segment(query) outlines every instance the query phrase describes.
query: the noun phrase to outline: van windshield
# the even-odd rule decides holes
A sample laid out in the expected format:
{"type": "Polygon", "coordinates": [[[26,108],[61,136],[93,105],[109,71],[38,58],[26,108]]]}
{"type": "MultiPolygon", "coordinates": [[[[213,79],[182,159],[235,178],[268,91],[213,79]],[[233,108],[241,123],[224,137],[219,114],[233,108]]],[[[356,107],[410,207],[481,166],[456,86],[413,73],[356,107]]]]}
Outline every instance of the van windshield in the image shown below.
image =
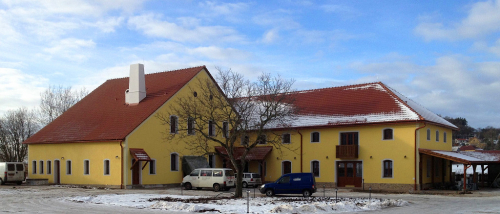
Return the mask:
{"type": "Polygon", "coordinates": [[[227,177],[234,176],[234,172],[231,170],[225,170],[225,176],[227,177]]]}

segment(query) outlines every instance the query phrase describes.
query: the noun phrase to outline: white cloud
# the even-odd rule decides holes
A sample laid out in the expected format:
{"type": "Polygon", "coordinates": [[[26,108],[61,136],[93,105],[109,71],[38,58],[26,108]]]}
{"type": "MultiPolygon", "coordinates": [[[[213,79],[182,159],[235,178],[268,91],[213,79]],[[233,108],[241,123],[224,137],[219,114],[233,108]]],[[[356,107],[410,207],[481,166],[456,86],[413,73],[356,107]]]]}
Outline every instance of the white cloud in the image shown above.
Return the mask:
{"type": "Polygon", "coordinates": [[[432,22],[426,18],[415,28],[415,33],[422,36],[426,40],[454,40],[476,38],[483,37],[492,33],[500,31],[500,0],[494,0],[492,1],[478,2],[473,4],[464,19],[459,22],[446,25],[440,22],[432,22]]]}
{"type": "Polygon", "coordinates": [[[276,29],[272,29],[264,33],[262,40],[265,43],[272,43],[276,41],[280,37],[279,35],[279,31],[276,29]]]}
{"type": "Polygon", "coordinates": [[[53,44],[53,46],[49,48],[45,48],[44,51],[52,55],[61,57],[69,60],[74,61],[80,62],[86,60],[88,57],[83,50],[95,47],[95,43],[91,40],[84,40],[73,38],[68,38],[59,41],[53,44]]]}
{"type": "Polygon", "coordinates": [[[18,108],[24,106],[31,108],[37,106],[39,103],[40,94],[45,88],[43,87],[47,84],[48,80],[43,77],[30,75],[16,69],[4,68],[0,68],[0,76],[3,78],[0,78],[0,103],[3,103],[0,106],[0,115],[2,115],[9,110],[13,110],[18,108]]]}
{"type": "Polygon", "coordinates": [[[245,10],[248,6],[248,5],[249,4],[240,2],[238,3],[219,3],[211,1],[207,1],[203,3],[200,3],[200,7],[209,10],[211,14],[216,15],[222,15],[226,16],[231,15],[235,15],[240,13],[245,10]]]}
{"type": "Polygon", "coordinates": [[[153,37],[159,37],[181,42],[196,42],[198,43],[207,41],[218,42],[231,42],[242,41],[241,36],[232,28],[221,26],[181,26],[175,23],[167,21],[162,21],[160,15],[152,14],[147,14],[145,15],[133,16],[128,20],[128,24],[131,28],[142,31],[146,35],[153,37]]]}

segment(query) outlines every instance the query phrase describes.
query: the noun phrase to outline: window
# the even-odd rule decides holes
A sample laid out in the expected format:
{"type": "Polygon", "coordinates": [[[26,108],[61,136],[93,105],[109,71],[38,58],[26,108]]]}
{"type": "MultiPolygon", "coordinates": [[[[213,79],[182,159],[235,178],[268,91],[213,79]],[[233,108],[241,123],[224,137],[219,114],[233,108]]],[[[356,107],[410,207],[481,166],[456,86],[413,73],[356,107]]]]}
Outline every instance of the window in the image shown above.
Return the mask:
{"type": "Polygon", "coordinates": [[[290,176],[285,176],[283,177],[276,183],[281,184],[286,184],[290,183],[290,176]]]}
{"type": "Polygon", "coordinates": [[[320,175],[320,170],[319,161],[312,161],[311,164],[311,171],[315,177],[319,177],[320,175]]]}
{"type": "Polygon", "coordinates": [[[110,175],[110,161],[108,160],[104,160],[104,175],[110,175]]]}
{"type": "Polygon", "coordinates": [[[178,154],[176,153],[172,153],[171,156],[171,171],[177,171],[179,170],[178,165],[178,154]]]}
{"type": "Polygon", "coordinates": [[[16,171],[16,169],[15,164],[7,164],[7,171],[16,171]]]}
{"type": "Polygon", "coordinates": [[[318,132],[312,132],[311,135],[311,142],[320,142],[320,133],[318,132]]]}
{"type": "Polygon", "coordinates": [[[155,175],[156,173],[156,161],[157,160],[153,159],[149,162],[149,174],[151,175],[155,175]]]}
{"type": "Polygon", "coordinates": [[[209,136],[215,136],[215,125],[213,121],[209,121],[208,132],[209,136]]]}
{"type": "Polygon", "coordinates": [[[443,134],[443,142],[446,143],[447,141],[447,134],[445,131],[443,134]]]}
{"type": "Polygon", "coordinates": [[[282,175],[291,173],[292,169],[291,171],[291,162],[289,161],[283,161],[282,164],[282,175]]]}
{"type": "Polygon", "coordinates": [[[285,144],[290,144],[291,142],[291,135],[288,133],[284,134],[282,136],[282,143],[285,144]]]}
{"type": "Polygon", "coordinates": [[[439,131],[436,131],[436,141],[439,142],[439,131]]]}
{"type": "Polygon", "coordinates": [[[345,163],[339,163],[337,167],[338,176],[341,177],[345,177],[345,163]]]}
{"type": "Polygon", "coordinates": [[[431,166],[432,162],[431,164],[431,158],[427,158],[427,168],[426,170],[427,174],[426,172],[427,176],[426,174],[427,177],[431,177],[431,170],[432,164],[431,166]]]}
{"type": "Polygon", "coordinates": [[[71,175],[72,173],[71,169],[72,171],[71,160],[67,160],[66,163],[66,173],[67,175],[71,175]]]}
{"type": "Polygon", "coordinates": [[[178,127],[178,118],[175,116],[170,116],[170,133],[174,134],[177,133],[178,127]]]}
{"type": "Polygon", "coordinates": [[[341,134],[341,140],[340,144],[343,145],[358,145],[359,138],[358,136],[358,132],[347,132],[343,133],[339,133],[341,134]]]}
{"type": "Polygon", "coordinates": [[[246,136],[246,135],[242,137],[241,141],[241,145],[248,145],[249,141],[249,136],[246,136]]]}
{"type": "Polygon", "coordinates": [[[229,129],[228,122],[223,122],[222,130],[223,134],[223,136],[224,138],[228,138],[229,136],[229,129]]]}
{"type": "Polygon", "coordinates": [[[47,160],[47,174],[51,174],[51,161],[49,160],[47,160]]]}
{"type": "Polygon", "coordinates": [[[222,170],[213,170],[213,177],[222,177],[222,170]]]}
{"type": "Polygon", "coordinates": [[[36,160],[32,161],[32,174],[36,174],[37,172],[37,167],[36,166],[37,162],[35,161],[36,160]]]}
{"type": "Polygon", "coordinates": [[[213,154],[209,154],[208,157],[208,161],[209,165],[211,168],[215,168],[215,155],[213,154]]]}
{"type": "Polygon", "coordinates": [[[248,161],[246,162],[245,163],[244,167],[243,172],[249,172],[249,162],[248,161]]]}
{"type": "Polygon", "coordinates": [[[201,170],[201,175],[199,176],[211,177],[212,175],[212,170],[201,170]]]}
{"type": "Polygon", "coordinates": [[[258,144],[266,144],[267,141],[265,140],[267,140],[266,135],[260,135],[257,140],[258,142],[258,144]]]}
{"type": "Polygon", "coordinates": [[[384,129],[383,132],[383,140],[393,140],[393,129],[387,128],[388,129],[384,129]]]}
{"type": "Polygon", "coordinates": [[[44,161],[40,160],[42,161],[39,161],[40,165],[40,173],[38,174],[43,174],[44,172],[44,161]]]}
{"type": "Polygon", "coordinates": [[[190,176],[199,176],[200,170],[193,170],[190,174],[190,176]]]}
{"type": "Polygon", "coordinates": [[[90,173],[89,166],[89,160],[84,160],[84,175],[89,175],[90,174],[89,171],[90,173]]]}
{"type": "Polygon", "coordinates": [[[431,138],[430,134],[431,136],[431,132],[430,129],[427,129],[427,139],[429,142],[431,138]]]}
{"type": "Polygon", "coordinates": [[[393,176],[393,161],[391,160],[384,160],[383,163],[383,177],[386,178],[392,178],[393,176]]]}
{"type": "Polygon", "coordinates": [[[358,177],[362,178],[362,163],[356,163],[356,177],[358,177]]]}
{"type": "Polygon", "coordinates": [[[192,118],[188,118],[187,125],[188,129],[187,133],[188,131],[188,135],[194,135],[195,133],[194,127],[195,125],[195,120],[192,118]]]}

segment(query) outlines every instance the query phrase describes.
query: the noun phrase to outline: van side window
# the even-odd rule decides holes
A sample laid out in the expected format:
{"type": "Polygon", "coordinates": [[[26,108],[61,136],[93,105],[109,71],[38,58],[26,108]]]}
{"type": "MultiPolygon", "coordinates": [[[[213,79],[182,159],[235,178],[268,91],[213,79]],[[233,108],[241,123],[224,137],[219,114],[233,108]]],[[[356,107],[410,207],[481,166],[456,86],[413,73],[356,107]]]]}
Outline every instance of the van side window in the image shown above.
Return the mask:
{"type": "Polygon", "coordinates": [[[213,177],[222,177],[222,170],[214,170],[213,173],[213,177]]]}
{"type": "Polygon", "coordinates": [[[15,164],[7,164],[8,171],[15,171],[15,164]]]}
{"type": "Polygon", "coordinates": [[[234,172],[231,170],[224,170],[225,172],[225,176],[228,177],[235,176],[234,172]]]}
{"type": "Polygon", "coordinates": [[[278,182],[280,184],[285,184],[290,183],[290,177],[288,176],[284,176],[286,177],[282,177],[278,182]]]}
{"type": "Polygon", "coordinates": [[[201,176],[212,176],[212,170],[201,170],[201,176]]]}
{"type": "Polygon", "coordinates": [[[189,174],[191,175],[189,176],[198,176],[199,174],[199,170],[195,170],[189,174]]]}

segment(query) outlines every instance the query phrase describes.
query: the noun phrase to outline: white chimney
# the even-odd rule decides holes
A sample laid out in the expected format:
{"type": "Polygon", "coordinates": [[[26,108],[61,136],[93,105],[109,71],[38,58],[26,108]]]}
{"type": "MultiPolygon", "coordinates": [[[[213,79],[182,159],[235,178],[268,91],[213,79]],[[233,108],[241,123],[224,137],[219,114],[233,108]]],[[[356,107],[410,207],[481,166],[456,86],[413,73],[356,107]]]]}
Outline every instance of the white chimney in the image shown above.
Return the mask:
{"type": "Polygon", "coordinates": [[[144,74],[144,65],[142,64],[131,64],[130,67],[129,88],[125,92],[125,100],[126,104],[137,104],[143,99],[146,97],[145,77],[144,74]]]}

